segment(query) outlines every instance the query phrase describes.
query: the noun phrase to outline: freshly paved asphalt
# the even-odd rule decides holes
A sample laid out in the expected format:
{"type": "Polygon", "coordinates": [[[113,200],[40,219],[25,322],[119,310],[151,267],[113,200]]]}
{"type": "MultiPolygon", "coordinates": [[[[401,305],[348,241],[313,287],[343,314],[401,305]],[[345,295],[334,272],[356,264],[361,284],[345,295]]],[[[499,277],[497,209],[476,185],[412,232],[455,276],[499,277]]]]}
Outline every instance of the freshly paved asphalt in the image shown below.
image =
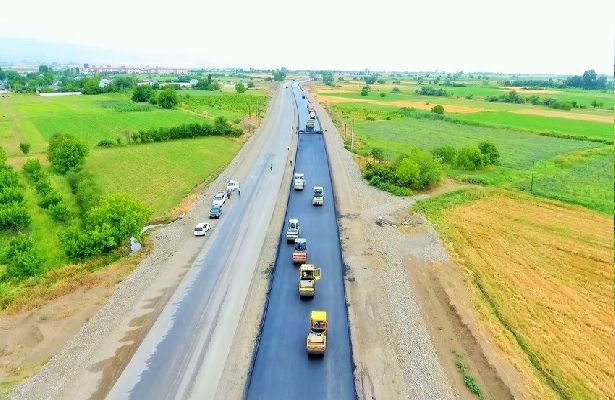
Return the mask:
{"type": "Polygon", "coordinates": [[[295,105],[291,89],[281,88],[280,101],[272,105],[271,115],[265,123],[263,134],[267,136],[260,153],[246,178],[241,183],[241,196],[234,195],[224,209],[220,222],[212,230],[199,255],[108,395],[107,399],[213,399],[229,351],[240,317],[278,195],[288,154],[287,147],[291,139],[295,105]]]}
{"type": "MultiPolygon", "coordinates": [[[[341,251],[328,161],[322,134],[299,134],[298,148],[295,171],[305,173],[307,188],[303,191],[291,191],[285,220],[284,233],[290,218],[298,218],[300,222],[300,236],[307,239],[308,253],[308,262],[315,264],[322,269],[322,279],[317,283],[316,294],[313,299],[301,300],[298,293],[298,269],[292,262],[292,245],[286,243],[285,237],[281,238],[266,315],[254,366],[247,393],[247,399],[330,399],[339,400],[356,398],[346,304],[345,300],[341,251]],[[309,315],[312,310],[327,310],[329,324],[326,354],[322,357],[308,357],[306,350],[306,337],[309,327],[309,315]],[[311,190],[313,186],[324,186],[325,199],[323,207],[316,207],[311,205],[311,190]]],[[[299,128],[303,129],[308,116],[306,100],[302,99],[299,87],[295,84],[293,88],[299,112],[299,128]]],[[[320,129],[317,123],[315,130],[320,129]]]]}

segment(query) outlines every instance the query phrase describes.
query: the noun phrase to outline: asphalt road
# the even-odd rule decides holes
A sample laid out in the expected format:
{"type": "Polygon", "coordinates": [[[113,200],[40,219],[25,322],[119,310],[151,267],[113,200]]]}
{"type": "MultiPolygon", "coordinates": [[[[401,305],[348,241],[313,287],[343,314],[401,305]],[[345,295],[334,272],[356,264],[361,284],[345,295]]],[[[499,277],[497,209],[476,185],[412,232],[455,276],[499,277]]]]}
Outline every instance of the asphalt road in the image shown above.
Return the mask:
{"type": "MultiPolygon", "coordinates": [[[[282,238],[274,272],[266,316],[260,339],[260,343],[247,393],[247,399],[332,399],[339,400],[356,398],[346,305],[344,293],[343,268],[332,186],[324,140],[321,134],[299,134],[295,172],[305,172],[306,186],[305,191],[291,191],[285,220],[284,233],[290,218],[298,218],[300,222],[300,236],[307,239],[308,253],[308,262],[315,264],[322,269],[322,278],[317,284],[315,298],[301,301],[298,294],[298,268],[292,264],[292,245],[282,238]],[[322,357],[308,357],[306,350],[306,338],[309,328],[309,317],[312,310],[327,310],[329,323],[326,355],[322,357]],[[311,204],[311,190],[312,186],[324,186],[325,199],[323,207],[316,207],[311,204]]],[[[299,127],[304,129],[308,114],[306,100],[302,99],[300,90],[295,84],[293,88],[299,112],[299,127]]]]}
{"type": "Polygon", "coordinates": [[[295,106],[291,89],[281,89],[280,100],[272,111],[265,127],[266,141],[249,174],[241,183],[241,196],[233,195],[223,213],[220,223],[214,228],[199,255],[108,395],[107,399],[213,399],[235,333],[274,208],[287,160],[287,147],[291,138],[295,106]]]}

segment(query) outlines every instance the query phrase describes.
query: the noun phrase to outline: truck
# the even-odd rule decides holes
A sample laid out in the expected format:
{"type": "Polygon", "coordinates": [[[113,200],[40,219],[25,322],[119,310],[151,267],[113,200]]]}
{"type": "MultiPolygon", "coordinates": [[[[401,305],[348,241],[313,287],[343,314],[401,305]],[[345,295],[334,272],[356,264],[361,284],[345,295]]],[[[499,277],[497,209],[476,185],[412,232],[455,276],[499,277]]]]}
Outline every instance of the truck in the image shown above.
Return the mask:
{"type": "Polygon", "coordinates": [[[324,355],[327,344],[327,315],[326,311],[311,311],[310,318],[310,330],[306,339],[306,346],[308,355],[324,355]]]}
{"type": "Polygon", "coordinates": [[[297,238],[294,242],[294,249],[292,255],[292,260],[294,264],[304,264],[307,260],[307,240],[304,238],[297,238]]]}
{"type": "Polygon", "coordinates": [[[313,131],[314,129],[314,119],[308,119],[306,123],[306,131],[313,131]]]}
{"type": "Polygon", "coordinates": [[[299,237],[299,220],[297,219],[289,219],[288,224],[288,228],[286,234],[287,243],[294,243],[297,238],[299,237]]]}
{"type": "Polygon", "coordinates": [[[322,206],[324,202],[324,191],[323,187],[316,186],[314,187],[313,188],[313,192],[312,205],[318,206],[322,206]]]}
{"type": "Polygon", "coordinates": [[[294,190],[303,190],[304,188],[305,181],[304,174],[302,173],[295,173],[294,176],[294,190]]]}
{"type": "Polygon", "coordinates": [[[299,271],[299,282],[298,289],[300,297],[315,297],[316,281],[320,280],[321,276],[321,269],[312,264],[301,264],[299,271]]]}

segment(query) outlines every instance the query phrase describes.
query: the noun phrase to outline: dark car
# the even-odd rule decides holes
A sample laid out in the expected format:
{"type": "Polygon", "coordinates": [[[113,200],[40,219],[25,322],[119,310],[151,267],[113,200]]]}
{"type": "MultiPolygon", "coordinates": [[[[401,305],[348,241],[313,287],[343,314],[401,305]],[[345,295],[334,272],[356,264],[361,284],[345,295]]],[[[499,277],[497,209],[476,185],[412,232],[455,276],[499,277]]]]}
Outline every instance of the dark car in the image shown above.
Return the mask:
{"type": "Polygon", "coordinates": [[[218,205],[213,205],[210,210],[209,217],[212,218],[220,218],[220,217],[222,213],[222,206],[218,205]]]}

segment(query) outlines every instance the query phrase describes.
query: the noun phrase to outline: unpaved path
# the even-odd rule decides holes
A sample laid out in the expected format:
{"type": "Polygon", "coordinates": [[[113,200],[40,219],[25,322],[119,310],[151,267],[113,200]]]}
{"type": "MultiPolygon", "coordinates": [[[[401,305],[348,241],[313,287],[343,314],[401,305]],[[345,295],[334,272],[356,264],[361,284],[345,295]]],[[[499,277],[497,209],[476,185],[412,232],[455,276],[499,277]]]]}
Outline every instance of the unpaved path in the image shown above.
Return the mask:
{"type": "MultiPolygon", "coordinates": [[[[460,354],[481,386],[486,398],[511,399],[511,392],[498,376],[507,365],[503,361],[499,370],[492,367],[493,357],[488,361],[480,344],[481,338],[473,333],[456,311],[450,300],[455,291],[445,289],[433,272],[436,268],[443,276],[452,276],[445,288],[455,287],[460,294],[464,294],[463,279],[428,222],[420,217],[408,218],[408,208],[418,199],[395,197],[369,186],[362,177],[351,153],[344,149],[341,137],[324,109],[318,104],[316,109],[325,133],[335,188],[344,258],[348,269],[346,286],[354,356],[357,367],[355,377],[359,397],[365,399],[411,399],[476,398],[465,388],[463,379],[455,367],[456,352],[460,354]],[[400,226],[385,224],[380,226],[375,223],[379,216],[400,226]]],[[[455,185],[447,182],[434,192],[452,190],[455,185]]],[[[456,305],[469,308],[468,319],[473,317],[470,304],[459,300],[456,305]]]]}

